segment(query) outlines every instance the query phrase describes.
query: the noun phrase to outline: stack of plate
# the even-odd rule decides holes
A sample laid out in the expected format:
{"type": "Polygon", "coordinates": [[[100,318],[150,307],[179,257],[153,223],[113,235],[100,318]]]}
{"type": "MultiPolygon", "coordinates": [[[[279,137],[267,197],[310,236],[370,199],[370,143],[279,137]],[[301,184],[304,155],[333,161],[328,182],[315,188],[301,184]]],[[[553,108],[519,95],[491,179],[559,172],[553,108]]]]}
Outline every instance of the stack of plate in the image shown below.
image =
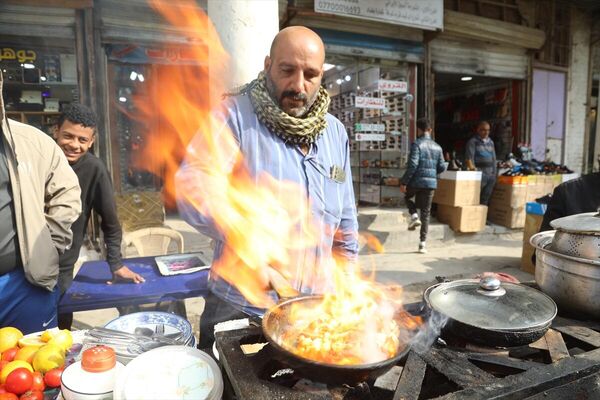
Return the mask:
{"type": "MultiPolygon", "coordinates": [[[[196,347],[196,340],[193,334],[191,324],[186,319],[174,314],[164,312],[152,311],[128,314],[117,318],[107,323],[104,327],[111,329],[129,333],[135,333],[135,328],[148,328],[153,332],[157,332],[157,328],[160,324],[164,329],[163,335],[169,337],[180,336],[176,339],[185,346],[196,347]]],[[[120,361],[126,364],[132,360],[117,356],[120,361]]]]}
{"type": "Polygon", "coordinates": [[[113,395],[115,400],[152,400],[156,399],[169,400],[217,400],[222,398],[223,390],[223,379],[219,368],[215,361],[207,354],[197,349],[184,346],[166,346],[151,350],[142,354],[130,362],[119,375],[116,382],[113,395]]]}

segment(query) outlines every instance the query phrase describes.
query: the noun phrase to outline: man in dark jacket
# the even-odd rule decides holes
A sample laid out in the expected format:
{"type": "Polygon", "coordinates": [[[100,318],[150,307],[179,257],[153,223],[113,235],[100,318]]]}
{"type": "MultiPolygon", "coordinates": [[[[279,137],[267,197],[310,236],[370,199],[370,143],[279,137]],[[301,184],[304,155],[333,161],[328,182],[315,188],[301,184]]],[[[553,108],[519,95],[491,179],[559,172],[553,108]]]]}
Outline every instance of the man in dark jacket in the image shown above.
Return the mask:
{"type": "MultiPolygon", "coordinates": [[[[73,104],[66,109],[60,117],[57,130],[54,135],[58,145],[64,153],[71,167],[77,176],[81,190],[82,211],[80,216],[71,227],[73,234],[73,242],[72,247],[60,256],[59,267],[59,278],[58,282],[61,297],[72,284],[74,265],[77,260],[92,210],[96,211],[100,217],[102,230],[107,252],[107,261],[113,274],[113,279],[119,279],[130,280],[136,283],[142,283],[144,279],[122,264],[121,257],[121,242],[122,236],[121,227],[118,219],[113,189],[109,173],[105,165],[99,158],[88,152],[95,140],[96,118],[92,110],[85,106],[78,104],[73,104]]],[[[72,313],[58,315],[58,324],[61,329],[70,329],[73,317],[72,313]]]]}
{"type": "Polygon", "coordinates": [[[555,188],[551,200],[545,213],[541,227],[541,231],[553,230],[549,222],[559,218],[576,214],[597,211],[600,206],[600,173],[593,173],[561,184],[555,188]]]}
{"type": "Polygon", "coordinates": [[[404,193],[411,218],[408,229],[412,230],[421,225],[419,251],[426,254],[426,239],[430,216],[430,211],[434,192],[437,187],[437,175],[444,171],[446,167],[441,147],[431,139],[431,124],[426,118],[422,118],[417,121],[417,140],[412,144],[407,169],[401,181],[400,189],[404,193]],[[416,209],[420,208],[420,220],[416,209]],[[414,196],[415,201],[411,200],[414,196]]]}

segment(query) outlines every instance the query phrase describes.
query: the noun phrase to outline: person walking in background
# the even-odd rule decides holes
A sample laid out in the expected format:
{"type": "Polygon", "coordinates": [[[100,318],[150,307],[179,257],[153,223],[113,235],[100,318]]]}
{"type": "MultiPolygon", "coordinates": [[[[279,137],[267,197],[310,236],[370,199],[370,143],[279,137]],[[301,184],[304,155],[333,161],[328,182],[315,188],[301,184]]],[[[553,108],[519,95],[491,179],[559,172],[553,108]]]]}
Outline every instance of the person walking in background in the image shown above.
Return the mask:
{"type": "MultiPolygon", "coordinates": [[[[70,249],[60,256],[60,271],[58,283],[61,297],[67,291],[73,280],[74,267],[79,255],[92,209],[100,216],[100,223],[106,247],[107,261],[113,274],[113,280],[133,281],[135,283],[141,283],[145,280],[139,275],[123,265],[121,258],[121,248],[122,232],[118,218],[114,194],[109,172],[103,162],[89,151],[96,138],[96,116],[90,108],[80,104],[72,104],[66,108],[60,116],[54,137],[76,175],[81,189],[82,213],[72,226],[73,238],[73,243],[70,249]]],[[[71,329],[73,313],[62,313],[58,315],[59,329],[71,329]]]]}
{"type": "Polygon", "coordinates": [[[417,139],[411,146],[407,169],[401,180],[400,190],[405,194],[406,201],[411,217],[409,222],[408,229],[413,230],[420,226],[420,241],[418,249],[419,253],[426,253],[426,240],[434,191],[437,187],[437,175],[445,171],[446,167],[441,147],[431,138],[432,129],[429,120],[421,117],[417,122],[417,139]],[[417,207],[420,211],[420,219],[417,213],[417,207]]]}
{"type": "Polygon", "coordinates": [[[482,175],[480,198],[480,204],[487,206],[493,191],[495,185],[497,173],[496,156],[494,142],[489,138],[490,130],[490,124],[486,121],[480,121],[477,126],[477,134],[472,137],[467,143],[466,148],[465,159],[466,165],[469,170],[481,169],[482,175]]]}

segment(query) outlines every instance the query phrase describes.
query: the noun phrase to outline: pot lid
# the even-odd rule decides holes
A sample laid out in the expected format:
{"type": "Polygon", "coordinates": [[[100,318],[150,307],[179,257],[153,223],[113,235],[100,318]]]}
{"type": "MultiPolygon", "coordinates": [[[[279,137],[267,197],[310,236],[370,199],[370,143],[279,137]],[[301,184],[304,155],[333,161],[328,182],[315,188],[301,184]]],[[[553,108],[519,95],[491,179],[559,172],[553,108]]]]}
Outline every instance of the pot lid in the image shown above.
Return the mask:
{"type": "Polygon", "coordinates": [[[596,235],[600,235],[600,209],[599,212],[583,213],[560,218],[554,220],[550,223],[552,227],[558,230],[574,233],[584,234],[586,233],[596,235]]]}
{"type": "Polygon", "coordinates": [[[557,307],[554,301],[542,292],[524,285],[502,282],[493,277],[486,277],[480,280],[459,280],[440,284],[431,288],[425,294],[426,300],[434,310],[452,319],[477,328],[498,331],[520,331],[544,327],[552,321],[557,313],[557,307]]]}

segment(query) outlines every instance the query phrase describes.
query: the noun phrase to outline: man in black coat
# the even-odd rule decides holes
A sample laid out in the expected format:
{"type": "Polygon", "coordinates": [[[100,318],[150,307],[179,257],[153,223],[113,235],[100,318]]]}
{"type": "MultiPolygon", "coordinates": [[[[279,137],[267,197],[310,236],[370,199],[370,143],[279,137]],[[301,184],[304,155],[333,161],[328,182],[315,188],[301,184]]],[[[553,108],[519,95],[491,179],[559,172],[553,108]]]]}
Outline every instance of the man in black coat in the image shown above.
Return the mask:
{"type": "MultiPolygon", "coordinates": [[[[95,140],[96,117],[93,111],[87,107],[80,104],[74,104],[67,107],[59,119],[57,129],[54,134],[57,144],[63,151],[68,161],[78,178],[81,189],[82,212],[80,216],[71,227],[73,234],[73,242],[71,247],[60,256],[59,265],[59,283],[60,296],[64,295],[72,283],[74,266],[77,261],[92,209],[100,216],[102,230],[107,252],[107,260],[113,275],[113,280],[121,279],[141,283],[145,280],[122,264],[121,257],[121,247],[122,233],[120,224],[118,219],[114,193],[109,173],[103,162],[89,151],[95,140]]],[[[58,324],[60,329],[70,329],[73,317],[72,313],[58,314],[58,324]]]]}
{"type": "Polygon", "coordinates": [[[565,182],[556,187],[544,216],[541,227],[541,231],[553,230],[549,223],[555,219],[576,214],[597,211],[600,206],[600,173],[592,173],[570,181],[565,182]]]}

